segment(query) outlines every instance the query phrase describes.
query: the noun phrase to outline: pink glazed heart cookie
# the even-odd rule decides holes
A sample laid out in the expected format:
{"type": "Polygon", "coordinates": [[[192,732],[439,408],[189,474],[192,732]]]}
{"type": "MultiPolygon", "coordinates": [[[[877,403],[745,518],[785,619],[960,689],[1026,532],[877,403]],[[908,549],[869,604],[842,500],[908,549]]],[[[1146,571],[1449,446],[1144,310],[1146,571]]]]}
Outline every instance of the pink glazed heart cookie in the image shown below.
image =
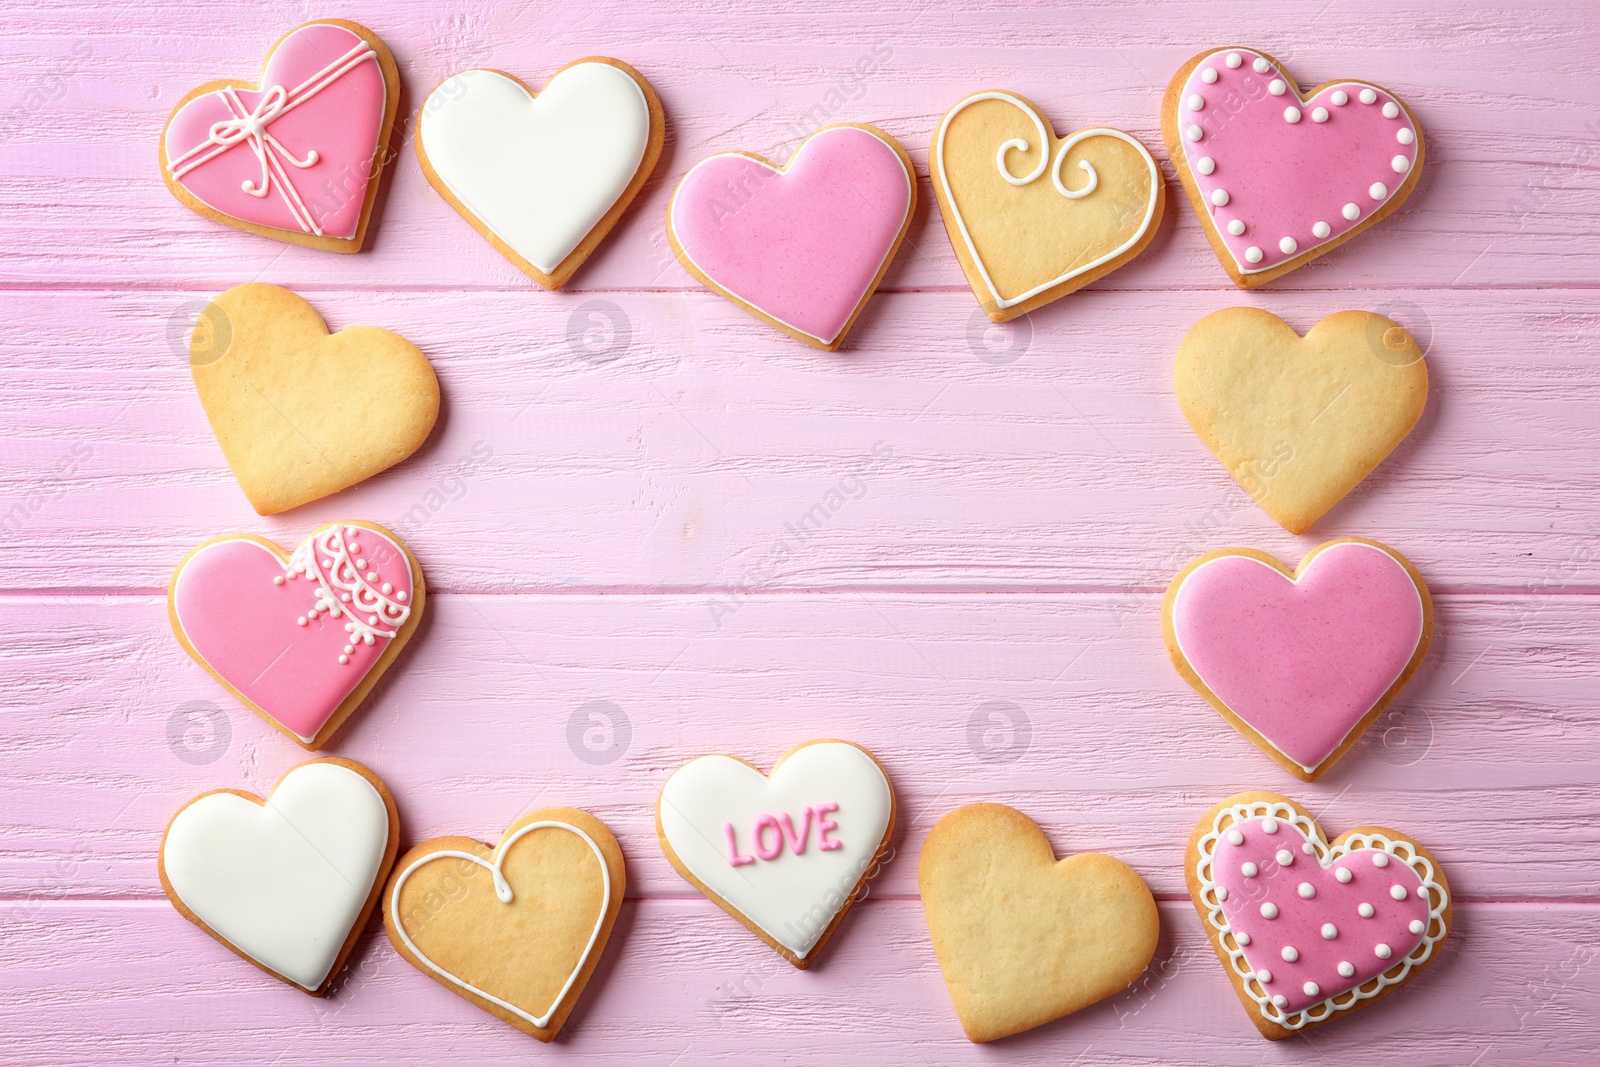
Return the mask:
{"type": "Polygon", "coordinates": [[[878,285],[909,228],[916,200],[913,164],[902,146],[886,133],[871,126],[839,125],[822,128],[804,140],[782,169],[762,157],[744,152],[723,153],[699,162],[682,179],[669,206],[668,233],[673,250],[687,270],[714,291],[800,341],[834,352],[878,285]]]}
{"type": "Polygon", "coordinates": [[[1339,539],[1316,547],[1293,573],[1271,555],[1244,548],[1221,549],[1202,555],[1186,565],[1170,583],[1164,599],[1163,626],[1167,649],[1181,676],[1246,737],[1297,778],[1312,782],[1348,751],[1414,674],[1430,646],[1433,632],[1432,600],[1423,579],[1403,556],[1383,544],[1359,539],[1339,539]]]}
{"type": "Polygon", "coordinates": [[[178,200],[197,213],[236,228],[289,243],[339,252],[360,251],[388,152],[398,104],[399,75],[391,53],[376,35],[357,23],[328,18],[296,27],[271,47],[258,85],[226,80],[210,82],[189,92],[174,109],[161,136],[160,159],[164,181],[178,200]]]}
{"type": "Polygon", "coordinates": [[[1421,130],[1407,106],[1386,89],[1365,82],[1331,81],[1303,94],[1278,61],[1263,52],[1245,48],[1223,48],[1206,51],[1185,64],[1170,82],[1163,106],[1163,132],[1171,158],[1219,259],[1236,284],[1247,289],[1269,282],[1337,247],[1397,209],[1415,188],[1425,156],[1421,130]]]}
{"type": "Polygon", "coordinates": [[[172,627],[184,649],[249,708],[307,749],[320,749],[366,696],[412,636],[424,610],[425,586],[419,564],[400,540],[388,530],[369,522],[344,522],[318,527],[289,556],[270,541],[247,534],[230,534],[207,541],[190,552],[176,569],[167,594],[172,627]]]}
{"type": "Polygon", "coordinates": [[[1434,856],[1424,847],[1385,827],[1360,826],[1329,842],[1310,813],[1289,798],[1267,792],[1247,792],[1228,798],[1201,817],[1190,840],[1185,863],[1188,888],[1205,930],[1250,1017],[1264,1037],[1277,1041],[1371,1004],[1413,979],[1437,954],[1452,924],[1450,887],[1434,856]]]}

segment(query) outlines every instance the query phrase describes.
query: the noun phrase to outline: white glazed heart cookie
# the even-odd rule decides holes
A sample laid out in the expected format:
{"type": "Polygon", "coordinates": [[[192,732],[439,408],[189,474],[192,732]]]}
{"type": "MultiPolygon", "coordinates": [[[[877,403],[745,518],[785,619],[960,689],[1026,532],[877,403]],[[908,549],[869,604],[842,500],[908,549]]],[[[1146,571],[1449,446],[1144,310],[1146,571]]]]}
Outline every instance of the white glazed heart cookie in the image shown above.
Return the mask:
{"type": "Polygon", "coordinates": [[[787,752],[767,777],[746,761],[727,755],[706,755],[678,769],[663,787],[657,806],[657,833],[668,861],[684,877],[793,964],[803,970],[816,959],[886,852],[895,821],[895,798],[885,771],[872,754],[850,742],[816,739],[787,752]]]}
{"type": "Polygon", "coordinates": [[[1329,841],[1308,811],[1289,798],[1265,791],[1232,795],[1205,814],[1196,825],[1187,850],[1187,884],[1205,930],[1253,1023],[1267,1039],[1280,1040],[1372,1004],[1413,979],[1437,954],[1452,925],[1450,889],[1438,862],[1426,848],[1381,825],[1357,827],[1329,841]]]}
{"type": "Polygon", "coordinates": [[[221,790],[205,793],[186,804],[170,821],[160,847],[159,870],[162,886],[178,911],[227,947],[262,970],[314,996],[327,994],[372,912],[398,848],[398,818],[394,803],[382,781],[366,767],[346,759],[326,758],[299,765],[283,776],[265,801],[242,791],[221,790]]]}
{"type": "Polygon", "coordinates": [[[537,95],[512,75],[495,70],[468,70],[450,77],[431,93],[421,108],[416,144],[423,171],[434,188],[503,255],[547,290],[560,288],[600,244],[645,184],[659,159],[664,138],[663,107],[649,83],[635,68],[615,59],[591,57],[575,61],[556,72],[537,95]]]}

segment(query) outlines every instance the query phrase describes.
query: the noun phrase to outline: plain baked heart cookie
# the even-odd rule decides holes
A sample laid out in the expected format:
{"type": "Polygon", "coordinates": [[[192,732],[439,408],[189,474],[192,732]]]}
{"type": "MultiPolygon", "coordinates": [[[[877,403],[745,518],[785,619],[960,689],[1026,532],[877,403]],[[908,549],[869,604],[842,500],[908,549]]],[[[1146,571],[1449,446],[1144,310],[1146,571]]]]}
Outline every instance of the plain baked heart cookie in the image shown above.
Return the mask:
{"type": "Polygon", "coordinates": [[[366,767],[348,760],[327,757],[297,766],[281,778],[266,801],[248,793],[224,789],[202,794],[179,810],[166,828],[158,856],[162,886],[179,912],[247,961],[314,996],[328,993],[373,910],[398,848],[398,818],[393,800],[382,781],[366,767]]]}
{"type": "Polygon", "coordinates": [[[1260,309],[1240,307],[1213,312],[1191,328],[1178,348],[1174,374],[1178,403],[1196,434],[1255,501],[1288,531],[1301,534],[1371,473],[1416,426],[1427,402],[1429,379],[1422,352],[1407,330],[1380,314],[1346,310],[1323,319],[1302,338],[1279,317],[1260,309]]]}
{"type": "Polygon", "coordinates": [[[1161,222],[1165,187],[1158,166],[1141,143],[1121,130],[1089,128],[1058,139],[1031,102],[1016,94],[996,90],[973,94],[952,107],[939,126],[932,148],[931,177],[942,216],[959,261],[980,304],[993,321],[1005,322],[1072,292],[1127,263],[1148,246],[1161,222]]]}
{"type": "Polygon", "coordinates": [[[826,350],[835,351],[885,274],[910,225],[916,201],[915,171],[904,148],[884,131],[866,125],[838,125],[822,128],[803,140],[788,163],[780,168],[758,155],[736,151],[712,156],[695,165],[680,182],[669,206],[667,235],[684,268],[715,292],[791,336],[826,350]]]}
{"type": "Polygon", "coordinates": [[[299,26],[271,47],[258,85],[226,80],[209,82],[187,93],[170,114],[160,141],[160,162],[166,186],[180,202],[195,212],[238,229],[289,243],[338,252],[355,252],[361,249],[384,167],[398,105],[400,81],[393,57],[378,36],[357,23],[332,18],[299,26]]]}
{"type": "Polygon", "coordinates": [[[496,70],[469,70],[450,77],[431,92],[420,110],[416,146],[423,171],[434,188],[511,262],[546,289],[559,289],[605,238],[648,179],[659,158],[665,133],[661,103],[647,80],[626,62],[593,56],[562,67],[537,95],[513,76],[496,70]]]}
{"type": "Polygon", "coordinates": [[[1383,826],[1360,826],[1329,842],[1309,812],[1291,799],[1268,792],[1247,792],[1228,798],[1201,817],[1189,841],[1185,867],[1189,891],[1208,936],[1251,1019],[1264,1036],[1277,1041],[1372,1004],[1413,979],[1436,955],[1453,922],[1449,884],[1429,850],[1383,826]]]}
{"type": "Polygon", "coordinates": [[[276,514],[352,486],[406,459],[425,442],[438,416],[440,392],[433,369],[421,351],[400,335],[374,326],[354,326],[330,334],[321,316],[299,295],[269,284],[247,284],[221,293],[201,313],[191,339],[190,358],[194,384],[223,454],[250,503],[260,515],[276,514]]]}
{"type": "Polygon", "coordinates": [[[1169,84],[1162,110],[1163,136],[1182,183],[1225,270],[1243,289],[1265,284],[1332,250],[1395,211],[1416,187],[1425,157],[1420,125],[1404,103],[1383,87],[1356,81],[1327,82],[1304,94],[1278,61],[1262,51],[1244,48],[1219,48],[1201,53],[1183,66],[1169,84]]]}
{"type": "Polygon", "coordinates": [[[1148,888],[1132,867],[1104,854],[1083,853],[1057,861],[1048,838],[1028,816],[1000,804],[962,806],[940,820],[927,837],[919,861],[919,887],[933,946],[961,1024],[971,1042],[984,1042],[1006,1037],[1068,1015],[1127,988],[1144,972],[1155,952],[1159,931],[1158,909],[1148,888]]]}
{"type": "Polygon", "coordinates": [[[1375,541],[1342,538],[1313,548],[1294,573],[1269,554],[1237,547],[1208,552],[1187,564],[1169,583],[1163,606],[1163,631],[1169,654],[1180,675],[1233,726],[1289,772],[1306,781],[1314,781],[1351,748],[1417,671],[1431,644],[1434,624],[1431,597],[1422,576],[1396,551],[1375,541]]]}
{"type": "Polygon", "coordinates": [[[396,535],[376,524],[352,521],[319,526],[290,555],[266,539],[243,533],[220,536],[193,549],[176,568],[168,590],[169,619],[182,647],[246,706],[307,749],[320,749],[363,700],[410,639],[422,617],[427,592],[419,564],[396,535]]]}
{"type": "Polygon", "coordinates": [[[847,741],[815,740],[796,747],[778,761],[769,777],[739,758],[714,754],[691,761],[673,774],[663,788],[657,806],[657,831],[664,854],[678,873],[800,969],[814,962],[884,857],[895,822],[895,799],[886,772],[870,752],[847,741]]]}
{"type": "Polygon", "coordinates": [[[610,829],[592,815],[574,808],[552,807],[526,814],[512,823],[494,848],[465,837],[441,837],[419,844],[400,859],[384,897],[384,922],[391,942],[403,958],[455,994],[543,1042],[554,1040],[593,973],[620,911],[626,885],[623,854],[610,829]]]}

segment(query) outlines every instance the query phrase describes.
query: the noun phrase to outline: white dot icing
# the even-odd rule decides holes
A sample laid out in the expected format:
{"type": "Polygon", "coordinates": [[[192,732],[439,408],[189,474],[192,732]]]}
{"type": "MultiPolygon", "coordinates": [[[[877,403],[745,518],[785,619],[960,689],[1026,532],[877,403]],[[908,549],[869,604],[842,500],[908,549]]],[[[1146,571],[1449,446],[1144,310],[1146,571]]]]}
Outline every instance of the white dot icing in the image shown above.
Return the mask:
{"type": "Polygon", "coordinates": [[[1272,982],[1273,976],[1270,971],[1264,968],[1258,970],[1256,973],[1257,980],[1264,984],[1272,982]]]}
{"type": "Polygon", "coordinates": [[[1238,53],[1231,53],[1226,56],[1225,61],[1226,65],[1231,69],[1236,69],[1241,65],[1242,59],[1238,53]]]}
{"type": "Polygon", "coordinates": [[[1198,125],[1190,125],[1185,131],[1188,139],[1192,141],[1198,141],[1202,139],[1203,135],[1203,129],[1198,125]]]}
{"type": "Polygon", "coordinates": [[[1308,981],[1302,987],[1306,995],[1311,996],[1316,996],[1320,994],[1320,989],[1317,983],[1308,981]]]}
{"type": "Polygon", "coordinates": [[[1274,819],[1269,817],[1262,820],[1261,824],[1261,829],[1267,834],[1271,835],[1278,833],[1279,823],[1274,819]]]}
{"type": "Polygon", "coordinates": [[[1215,168],[1215,161],[1210,157],[1201,157],[1196,161],[1195,168],[1200,174],[1208,176],[1214,172],[1215,168]]]}
{"type": "Polygon", "coordinates": [[[1200,73],[1201,80],[1207,84],[1213,84],[1217,81],[1218,75],[1216,70],[1212,68],[1204,68],[1200,73]]]}
{"type": "Polygon", "coordinates": [[[1352,202],[1343,206],[1342,213],[1345,219],[1353,221],[1359,218],[1360,214],[1360,207],[1356,204],[1352,202]]]}
{"type": "Polygon", "coordinates": [[[1244,836],[1239,830],[1235,829],[1229,831],[1227,835],[1227,839],[1229,843],[1235,846],[1243,845],[1244,840],[1244,836]]]}
{"type": "Polygon", "coordinates": [[[1227,224],[1227,229],[1230,234],[1236,236],[1242,235],[1246,229],[1245,223],[1239,219],[1233,219],[1227,224]]]}
{"type": "Polygon", "coordinates": [[[1338,965],[1337,970],[1341,977],[1348,978],[1353,977],[1354,973],[1354,966],[1348,961],[1341,961],[1338,965]]]}
{"type": "Polygon", "coordinates": [[[1197,94],[1191,94],[1186,101],[1186,106],[1193,111],[1200,111],[1204,109],[1205,101],[1201,95],[1197,94]]]}
{"type": "Polygon", "coordinates": [[[1287,997],[1280,994],[1273,997],[1271,1002],[1280,1009],[1285,1008],[1288,1003],[1287,997]]]}
{"type": "Polygon", "coordinates": [[[1265,58],[1259,57],[1254,60],[1253,65],[1254,70],[1258,73],[1265,74],[1272,68],[1270,64],[1265,58]]]}
{"type": "Polygon", "coordinates": [[[1322,107],[1318,107],[1313,110],[1311,117],[1314,123],[1323,123],[1329,120],[1330,114],[1326,108],[1322,107]]]}
{"type": "Polygon", "coordinates": [[[1219,187],[1213,190],[1210,195],[1210,199],[1212,204],[1219,207],[1227,205],[1230,198],[1228,192],[1224,189],[1219,187]]]}
{"type": "Polygon", "coordinates": [[[1219,901],[1226,901],[1229,895],[1226,886],[1218,886],[1216,892],[1219,901]]]}
{"type": "Polygon", "coordinates": [[[1257,876],[1259,872],[1258,866],[1253,862],[1245,862],[1242,866],[1241,871],[1242,875],[1247,878],[1253,878],[1257,876]]]}
{"type": "Polygon", "coordinates": [[[1263,918],[1270,920],[1275,919],[1279,914],[1277,906],[1270,901],[1261,905],[1260,912],[1263,918]]]}
{"type": "Polygon", "coordinates": [[[1286,83],[1280,79],[1274,79],[1268,86],[1268,92],[1275,96],[1283,95],[1286,90],[1286,83]]]}
{"type": "Polygon", "coordinates": [[[1369,195],[1374,201],[1381,200],[1387,196],[1388,191],[1386,185],[1380,182],[1374,182],[1369,189],[1369,195]]]}
{"type": "Polygon", "coordinates": [[[1404,901],[1409,895],[1407,890],[1403,885],[1396,884],[1391,887],[1390,894],[1393,899],[1397,901],[1404,901]]]}
{"type": "Polygon", "coordinates": [[[1428,925],[1422,920],[1418,919],[1412,921],[1409,925],[1410,932],[1416,935],[1422,935],[1425,931],[1428,925]]]}
{"type": "Polygon", "coordinates": [[[1248,934],[1243,932],[1236,932],[1235,937],[1238,944],[1243,947],[1248,945],[1252,942],[1248,934]]]}
{"type": "Polygon", "coordinates": [[[1338,881],[1342,884],[1347,884],[1353,879],[1353,873],[1347,868],[1341,867],[1336,869],[1335,876],[1338,881]]]}
{"type": "Polygon", "coordinates": [[[1299,122],[1301,118],[1301,114],[1300,109],[1294,106],[1290,106],[1284,110],[1283,116],[1286,122],[1293,124],[1299,122]]]}
{"type": "Polygon", "coordinates": [[[1414,131],[1409,128],[1403,128],[1397,132],[1396,137],[1397,141],[1402,145],[1411,145],[1415,139],[1414,131]]]}
{"type": "Polygon", "coordinates": [[[1399,107],[1395,102],[1391,101],[1385,103],[1382,109],[1382,114],[1387,118],[1393,119],[1399,116],[1399,107]]]}
{"type": "Polygon", "coordinates": [[[1359,96],[1360,101],[1364,104],[1371,104],[1375,102],[1377,98],[1376,92],[1370,88],[1365,88],[1360,91],[1359,96]]]}
{"type": "Polygon", "coordinates": [[[1289,255],[1294,254],[1297,250],[1298,245],[1295,239],[1291,237],[1286,236],[1280,240],[1279,245],[1280,249],[1284,254],[1289,255]]]}
{"type": "Polygon", "coordinates": [[[1343,106],[1347,104],[1349,100],[1349,95],[1345,92],[1340,90],[1334,92],[1331,96],[1331,101],[1337,106],[1343,106]]]}
{"type": "Polygon", "coordinates": [[[1405,155],[1395,155],[1391,162],[1392,169],[1397,173],[1403,174],[1409,169],[1410,161],[1405,155]]]}
{"type": "Polygon", "coordinates": [[[1375,852],[1372,859],[1373,865],[1380,868],[1386,867],[1390,861],[1389,856],[1383,852],[1375,852]]]}
{"type": "Polygon", "coordinates": [[[1392,955],[1392,950],[1390,946],[1384,943],[1378,943],[1374,950],[1376,956],[1380,959],[1388,960],[1392,955]]]}
{"type": "Polygon", "coordinates": [[[1372,918],[1375,913],[1373,906],[1369,903],[1364,902],[1359,904],[1357,910],[1359,915],[1364,918],[1372,918]]]}
{"type": "Polygon", "coordinates": [[[1285,946],[1282,950],[1281,954],[1283,961],[1292,963],[1299,959],[1299,951],[1293,946],[1285,946]]]}
{"type": "Polygon", "coordinates": [[[1302,899],[1313,899],[1316,895],[1316,889],[1310,882],[1303,882],[1298,885],[1297,892],[1302,899]]]}
{"type": "Polygon", "coordinates": [[[1322,925],[1320,932],[1322,937],[1326,940],[1332,940],[1337,938],[1338,932],[1336,925],[1330,922],[1322,925]]]}
{"type": "Polygon", "coordinates": [[[1259,263],[1263,258],[1264,254],[1260,248],[1256,246],[1249,246],[1245,252],[1246,261],[1252,264],[1259,263]]]}
{"type": "Polygon", "coordinates": [[[1277,853],[1275,858],[1280,865],[1287,866],[1291,865],[1294,861],[1294,854],[1288,849],[1280,849],[1277,853]]]}

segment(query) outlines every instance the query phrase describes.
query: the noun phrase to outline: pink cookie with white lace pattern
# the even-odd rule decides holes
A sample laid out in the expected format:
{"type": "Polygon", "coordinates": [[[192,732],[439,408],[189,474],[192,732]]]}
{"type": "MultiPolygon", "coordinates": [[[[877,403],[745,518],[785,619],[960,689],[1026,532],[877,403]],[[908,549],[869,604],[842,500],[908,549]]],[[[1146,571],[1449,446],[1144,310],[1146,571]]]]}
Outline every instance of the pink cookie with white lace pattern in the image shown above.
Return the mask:
{"type": "Polygon", "coordinates": [[[1436,955],[1452,924],[1449,884],[1429,850],[1387,827],[1359,827],[1329,842],[1312,816],[1288,797],[1253,791],[1228,798],[1201,818],[1191,838],[1186,865],[1188,885],[1205,930],[1256,1027],[1270,1040],[1285,1038],[1370,1004],[1410,981],[1436,955]]]}
{"type": "Polygon", "coordinates": [[[290,556],[269,540],[247,534],[230,534],[207,541],[190,552],[175,570],[168,592],[170,622],[183,648],[243,703],[306,749],[320,749],[367,695],[414,633],[424,611],[425,585],[419,564],[395,534],[370,522],[342,522],[316,528],[290,556]]]}
{"type": "Polygon", "coordinates": [[[1163,133],[1177,172],[1221,262],[1236,284],[1247,289],[1269,282],[1332,250],[1395,211],[1416,187],[1424,159],[1424,141],[1416,118],[1397,96],[1377,85],[1356,81],[1327,82],[1303,94],[1281,63],[1262,51],[1245,48],[1207,50],[1184,65],[1170,82],[1163,106],[1163,133]]]}
{"type": "Polygon", "coordinates": [[[161,136],[160,159],[164,181],[179,201],[197,213],[233,227],[285,242],[340,252],[360,250],[386,162],[398,104],[399,78],[394,60],[380,38],[357,23],[328,18],[296,27],[271,47],[258,85],[218,80],[192,90],[175,107],[161,136]]]}

